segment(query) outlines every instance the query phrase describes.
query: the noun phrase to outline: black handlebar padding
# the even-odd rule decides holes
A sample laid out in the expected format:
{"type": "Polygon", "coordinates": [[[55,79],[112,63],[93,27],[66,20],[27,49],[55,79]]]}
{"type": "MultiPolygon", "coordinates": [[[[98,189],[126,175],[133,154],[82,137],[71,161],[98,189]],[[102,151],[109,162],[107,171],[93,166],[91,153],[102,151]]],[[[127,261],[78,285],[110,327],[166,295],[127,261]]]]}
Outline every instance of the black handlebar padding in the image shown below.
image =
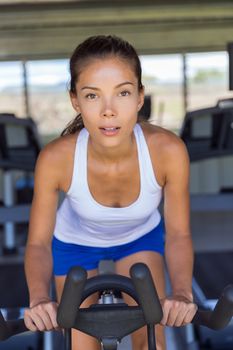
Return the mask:
{"type": "Polygon", "coordinates": [[[127,294],[131,296],[136,302],[138,305],[138,297],[131,279],[128,277],[122,275],[112,274],[103,274],[105,275],[100,275],[89,278],[86,282],[83,292],[82,297],[82,301],[83,301],[90,295],[97,292],[101,292],[105,290],[113,290],[122,292],[127,294]]]}
{"type": "Polygon", "coordinates": [[[0,340],[4,340],[8,338],[8,332],[9,334],[7,324],[0,310],[0,340]]]}
{"type": "Polygon", "coordinates": [[[77,266],[70,269],[67,276],[64,287],[60,304],[58,308],[57,317],[57,321],[59,325],[64,328],[72,328],[75,322],[76,316],[77,318],[78,309],[81,303],[82,295],[83,291],[87,278],[87,272],[82,268],[77,266]]]}
{"type": "Polygon", "coordinates": [[[209,312],[205,310],[203,311],[199,310],[194,317],[191,323],[203,325],[207,327],[212,329],[217,330],[221,329],[227,326],[231,319],[233,314],[233,285],[228,285],[230,286],[225,287],[213,311],[209,311],[209,312]]]}
{"type": "Polygon", "coordinates": [[[145,320],[147,324],[156,324],[160,322],[163,316],[162,308],[159,299],[149,268],[143,263],[136,263],[131,267],[130,272],[131,277],[139,299],[139,303],[142,308],[145,320]]]}
{"type": "Polygon", "coordinates": [[[14,320],[10,321],[5,321],[5,320],[0,310],[0,341],[2,341],[7,339],[13,335],[27,331],[29,331],[26,326],[23,319],[14,320]]]}

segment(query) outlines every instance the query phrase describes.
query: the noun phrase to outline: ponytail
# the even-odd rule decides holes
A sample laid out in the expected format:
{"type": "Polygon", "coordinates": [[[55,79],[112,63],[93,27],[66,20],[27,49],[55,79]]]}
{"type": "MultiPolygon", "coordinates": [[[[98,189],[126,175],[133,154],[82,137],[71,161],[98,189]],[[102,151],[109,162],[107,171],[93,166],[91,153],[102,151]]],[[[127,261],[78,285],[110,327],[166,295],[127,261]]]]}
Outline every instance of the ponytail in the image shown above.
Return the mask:
{"type": "Polygon", "coordinates": [[[63,136],[69,134],[73,134],[80,130],[84,128],[84,126],[82,118],[81,113],[80,113],[72,120],[67,124],[66,128],[62,131],[61,136],[63,136]]]}

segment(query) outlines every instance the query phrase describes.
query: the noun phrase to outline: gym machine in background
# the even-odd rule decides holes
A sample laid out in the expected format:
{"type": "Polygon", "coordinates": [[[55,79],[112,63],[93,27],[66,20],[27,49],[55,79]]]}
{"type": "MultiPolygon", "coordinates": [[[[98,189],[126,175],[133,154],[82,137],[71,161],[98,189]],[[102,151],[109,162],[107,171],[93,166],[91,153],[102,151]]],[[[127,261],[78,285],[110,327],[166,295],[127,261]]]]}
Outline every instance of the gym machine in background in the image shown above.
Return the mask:
{"type": "MultiPolygon", "coordinates": [[[[232,234],[233,212],[233,98],[218,100],[216,106],[197,110],[186,113],[180,135],[187,147],[190,159],[191,176],[190,181],[191,203],[191,222],[195,253],[193,287],[194,297],[197,303],[208,309],[213,309],[223,286],[233,282],[232,268],[233,264],[233,239],[232,234]]],[[[194,343],[195,338],[194,333],[198,338],[198,344],[194,349],[204,348],[220,350],[233,349],[233,319],[227,328],[222,331],[216,333],[204,327],[196,326],[195,333],[192,324],[186,328],[185,343],[194,343]]],[[[228,45],[229,59],[229,88],[233,91],[233,42],[228,45]]]]}
{"type": "MultiPolygon", "coordinates": [[[[20,247],[24,248],[24,244],[27,236],[27,232],[33,187],[33,173],[36,160],[40,150],[40,142],[35,123],[30,118],[24,119],[18,118],[14,115],[5,113],[0,115],[0,164],[2,192],[2,198],[0,206],[1,245],[0,264],[0,285],[4,286],[1,292],[0,299],[0,308],[7,319],[22,317],[23,308],[27,307],[29,302],[28,292],[24,270],[24,249],[21,250],[20,247]]],[[[0,345],[0,349],[7,350],[18,348],[22,350],[31,349],[42,349],[46,338],[37,333],[29,333],[21,335],[16,339],[12,339],[0,345]]]]}
{"type": "Polygon", "coordinates": [[[231,43],[228,43],[227,48],[229,60],[229,90],[233,90],[233,42],[229,42],[231,43]]]}
{"type": "Polygon", "coordinates": [[[16,239],[16,223],[24,222],[28,222],[29,214],[29,205],[32,197],[33,177],[34,166],[41,147],[36,126],[32,119],[29,118],[25,119],[18,118],[11,114],[0,114],[0,170],[2,171],[3,193],[3,198],[2,205],[0,208],[0,224],[3,225],[3,254],[9,254],[16,253],[17,248],[16,239]],[[21,184],[18,182],[21,188],[16,189],[15,174],[17,172],[23,172],[23,176],[21,179],[21,184]],[[23,203],[23,191],[25,195],[25,203],[23,203]]]}

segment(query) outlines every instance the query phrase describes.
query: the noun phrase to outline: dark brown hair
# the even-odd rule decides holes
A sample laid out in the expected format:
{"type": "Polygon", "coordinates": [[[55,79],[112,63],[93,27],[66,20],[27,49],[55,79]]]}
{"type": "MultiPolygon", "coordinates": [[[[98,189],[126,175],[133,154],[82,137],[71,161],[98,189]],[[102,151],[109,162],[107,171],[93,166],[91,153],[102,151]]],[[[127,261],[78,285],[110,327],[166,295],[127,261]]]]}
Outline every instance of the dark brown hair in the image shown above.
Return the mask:
{"type": "MultiPolygon", "coordinates": [[[[138,80],[138,88],[140,91],[143,87],[141,80],[141,64],[138,56],[136,51],[131,44],[124,40],[118,37],[109,35],[108,36],[102,35],[94,36],[88,38],[79,45],[74,51],[70,59],[70,74],[71,78],[70,85],[70,93],[76,93],[76,84],[78,80],[79,75],[84,65],[88,63],[91,59],[95,58],[99,58],[103,59],[109,56],[115,56],[128,61],[133,68],[136,76],[138,80]]],[[[80,114],[70,122],[63,131],[61,135],[72,134],[84,127],[82,119],[81,114],[80,114]]]]}

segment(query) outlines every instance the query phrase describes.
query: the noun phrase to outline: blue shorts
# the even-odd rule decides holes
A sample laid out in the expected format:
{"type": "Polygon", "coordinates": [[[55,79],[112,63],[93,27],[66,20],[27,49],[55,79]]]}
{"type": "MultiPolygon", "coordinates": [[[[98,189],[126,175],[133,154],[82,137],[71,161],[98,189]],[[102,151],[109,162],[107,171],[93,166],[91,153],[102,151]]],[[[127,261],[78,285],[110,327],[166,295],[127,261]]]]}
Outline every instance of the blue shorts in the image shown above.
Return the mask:
{"type": "Polygon", "coordinates": [[[164,224],[162,220],[153,230],[132,242],[126,244],[110,247],[92,247],[63,242],[54,237],[52,243],[53,265],[54,275],[58,276],[61,275],[66,275],[72,266],[80,266],[87,270],[97,269],[100,260],[110,260],[117,261],[134,253],[142,251],[153,251],[164,255],[164,224]]]}

